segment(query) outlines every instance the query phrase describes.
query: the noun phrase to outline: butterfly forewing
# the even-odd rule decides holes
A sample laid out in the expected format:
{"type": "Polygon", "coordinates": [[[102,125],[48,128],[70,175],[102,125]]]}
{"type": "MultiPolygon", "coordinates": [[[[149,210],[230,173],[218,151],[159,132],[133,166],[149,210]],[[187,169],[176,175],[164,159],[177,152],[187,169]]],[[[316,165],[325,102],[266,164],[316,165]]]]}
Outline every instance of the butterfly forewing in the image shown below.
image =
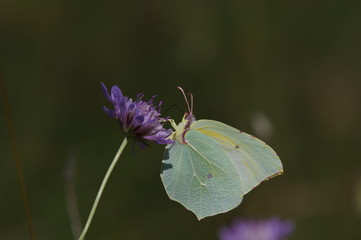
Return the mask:
{"type": "Polygon", "coordinates": [[[191,129],[201,132],[218,143],[232,161],[241,179],[243,194],[245,194],[251,190],[263,181],[268,179],[271,177],[282,173],[283,171],[282,163],[276,153],[266,144],[262,141],[248,134],[241,132],[237,129],[217,121],[211,120],[199,120],[191,125],[191,129]]]}

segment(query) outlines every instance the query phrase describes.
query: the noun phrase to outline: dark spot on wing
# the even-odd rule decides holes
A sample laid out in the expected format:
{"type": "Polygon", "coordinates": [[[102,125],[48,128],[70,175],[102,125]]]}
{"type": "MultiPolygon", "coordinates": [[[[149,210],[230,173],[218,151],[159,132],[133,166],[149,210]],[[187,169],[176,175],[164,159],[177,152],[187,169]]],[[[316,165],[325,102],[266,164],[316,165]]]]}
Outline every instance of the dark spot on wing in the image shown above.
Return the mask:
{"type": "Polygon", "coordinates": [[[212,178],[212,174],[209,173],[207,176],[208,178],[212,178]]]}
{"type": "Polygon", "coordinates": [[[238,149],[241,148],[237,145],[236,144],[235,149],[238,149]]]}

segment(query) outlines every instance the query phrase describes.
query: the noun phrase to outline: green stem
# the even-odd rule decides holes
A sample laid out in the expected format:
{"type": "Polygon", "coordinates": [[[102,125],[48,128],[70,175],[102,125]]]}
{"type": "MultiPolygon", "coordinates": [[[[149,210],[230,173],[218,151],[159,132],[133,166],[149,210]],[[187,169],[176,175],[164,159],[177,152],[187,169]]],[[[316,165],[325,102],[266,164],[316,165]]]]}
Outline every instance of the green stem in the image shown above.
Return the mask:
{"type": "Polygon", "coordinates": [[[105,187],[109,177],[111,174],[111,173],[127,143],[127,138],[125,137],[121,145],[112,162],[108,170],[107,171],[105,176],[99,189],[95,200],[92,207],[91,211],[89,215],[85,226],[78,240],[83,240],[87,232],[90,225],[100,199],[103,191],[105,187]]]}

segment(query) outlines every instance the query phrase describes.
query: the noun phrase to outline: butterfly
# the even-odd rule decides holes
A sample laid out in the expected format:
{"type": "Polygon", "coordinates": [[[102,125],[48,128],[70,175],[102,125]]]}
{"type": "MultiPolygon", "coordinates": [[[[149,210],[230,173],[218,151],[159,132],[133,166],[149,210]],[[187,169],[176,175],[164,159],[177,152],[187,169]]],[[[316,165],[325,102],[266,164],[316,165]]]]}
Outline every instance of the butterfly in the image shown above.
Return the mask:
{"type": "Polygon", "coordinates": [[[221,122],[208,119],[196,120],[193,114],[193,95],[189,93],[192,107],[189,106],[188,100],[182,88],[178,87],[185,99],[188,109],[178,126],[173,120],[169,120],[175,130],[170,137],[175,142],[166,146],[161,166],[161,178],[166,191],[171,200],[175,200],[194,213],[199,220],[211,216],[227,212],[235,208],[242,202],[243,196],[262,182],[283,173],[282,163],[274,150],[265,143],[257,138],[221,122]]]}

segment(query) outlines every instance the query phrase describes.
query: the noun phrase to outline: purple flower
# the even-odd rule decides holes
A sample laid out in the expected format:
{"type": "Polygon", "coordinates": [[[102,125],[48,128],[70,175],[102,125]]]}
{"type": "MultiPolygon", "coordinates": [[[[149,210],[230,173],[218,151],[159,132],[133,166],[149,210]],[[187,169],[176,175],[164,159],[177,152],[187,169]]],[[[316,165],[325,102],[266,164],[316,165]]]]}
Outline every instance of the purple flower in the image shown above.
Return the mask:
{"type": "Polygon", "coordinates": [[[231,227],[227,228],[225,227],[220,229],[219,234],[220,240],[282,240],[284,239],[293,232],[294,228],[293,222],[289,221],[283,221],[277,218],[271,218],[267,220],[242,220],[242,219],[235,221],[231,227]]]}
{"type": "Polygon", "coordinates": [[[111,117],[113,117],[118,120],[119,124],[121,125],[126,136],[134,139],[141,143],[141,146],[145,146],[147,141],[152,141],[161,144],[169,144],[174,142],[167,137],[172,133],[172,129],[164,129],[163,125],[167,120],[167,118],[160,118],[161,114],[159,112],[162,101],[156,106],[153,105],[153,101],[156,96],[154,96],[147,102],[142,99],[144,94],[139,94],[134,102],[131,98],[129,98],[124,96],[118,86],[113,86],[110,95],[105,85],[102,82],[101,84],[105,97],[113,104],[114,110],[106,108],[104,105],[103,110],[111,117]]]}

